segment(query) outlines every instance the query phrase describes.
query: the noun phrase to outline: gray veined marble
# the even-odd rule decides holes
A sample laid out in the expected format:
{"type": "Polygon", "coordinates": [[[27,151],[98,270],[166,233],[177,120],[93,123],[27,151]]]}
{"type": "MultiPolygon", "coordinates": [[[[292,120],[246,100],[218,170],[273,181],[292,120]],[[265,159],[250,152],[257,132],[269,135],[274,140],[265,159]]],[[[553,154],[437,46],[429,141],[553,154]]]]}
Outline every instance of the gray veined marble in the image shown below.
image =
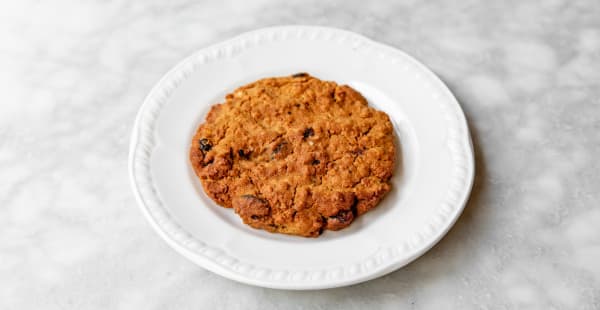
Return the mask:
{"type": "Polygon", "coordinates": [[[0,309],[368,309],[600,309],[600,49],[600,2],[594,0],[500,1],[340,1],[152,1],[90,2],[66,1],[5,1],[0,4],[0,262],[0,309]],[[278,24],[313,24],[345,28],[397,47],[419,58],[443,78],[459,99],[471,125],[477,160],[477,176],[471,199],[457,224],[437,246],[412,264],[383,278],[346,288],[306,292],[271,290],[238,284],[197,267],[167,247],[143,219],[129,189],[126,167],[129,137],[134,116],[146,93],[165,71],[194,50],[247,30],[278,24]]]}

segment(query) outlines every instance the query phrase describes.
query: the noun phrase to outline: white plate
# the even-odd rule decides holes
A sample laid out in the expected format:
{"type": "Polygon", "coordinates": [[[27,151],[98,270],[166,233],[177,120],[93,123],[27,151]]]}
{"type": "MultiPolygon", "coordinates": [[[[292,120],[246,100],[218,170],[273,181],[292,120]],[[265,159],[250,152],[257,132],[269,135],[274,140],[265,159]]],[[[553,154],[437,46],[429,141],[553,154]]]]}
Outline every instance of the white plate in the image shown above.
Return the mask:
{"type": "Polygon", "coordinates": [[[129,165],[133,190],[146,217],[161,237],[177,251],[199,265],[227,278],[258,286],[289,289],[314,289],[336,287],[357,283],[383,275],[402,267],[427,251],[449,230],[463,209],[473,181],[474,163],[469,133],[463,113],[453,95],[434,74],[413,58],[394,48],[377,43],[355,33],[329,28],[306,26],[288,26],[257,30],[201,50],[184,60],[162,78],[147,97],[137,116],[131,142],[129,165]],[[211,105],[223,101],[225,94],[239,86],[263,77],[289,75],[298,72],[307,72],[319,78],[349,84],[363,94],[371,105],[388,113],[394,123],[399,162],[392,180],[393,189],[376,209],[358,218],[349,228],[336,232],[327,231],[317,239],[272,234],[253,229],[243,224],[232,210],[219,207],[205,195],[188,162],[188,149],[192,136],[211,105]]]}

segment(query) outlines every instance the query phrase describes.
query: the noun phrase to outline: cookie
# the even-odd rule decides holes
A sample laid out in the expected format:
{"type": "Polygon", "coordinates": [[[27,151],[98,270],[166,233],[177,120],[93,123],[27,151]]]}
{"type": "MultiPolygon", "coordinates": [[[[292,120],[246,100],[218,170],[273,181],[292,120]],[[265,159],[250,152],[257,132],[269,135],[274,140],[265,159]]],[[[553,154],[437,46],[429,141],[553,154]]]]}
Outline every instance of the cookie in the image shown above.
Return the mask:
{"type": "Polygon", "coordinates": [[[371,108],[361,94],[348,86],[320,80],[304,73],[291,76],[262,79],[239,88],[226,96],[225,102],[213,106],[193,137],[190,150],[191,163],[207,195],[221,206],[234,209],[246,225],[272,232],[311,237],[319,236],[323,230],[338,230],[350,225],[355,218],[374,208],[390,189],[389,182],[394,168],[395,150],[393,139],[393,127],[386,113],[371,108]]]}

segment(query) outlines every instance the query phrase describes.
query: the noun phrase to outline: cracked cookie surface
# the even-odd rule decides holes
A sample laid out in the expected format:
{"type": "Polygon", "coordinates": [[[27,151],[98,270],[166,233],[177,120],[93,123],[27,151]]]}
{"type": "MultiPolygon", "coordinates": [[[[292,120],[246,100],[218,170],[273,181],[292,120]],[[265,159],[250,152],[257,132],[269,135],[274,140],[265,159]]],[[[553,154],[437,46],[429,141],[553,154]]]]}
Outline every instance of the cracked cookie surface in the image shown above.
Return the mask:
{"type": "Polygon", "coordinates": [[[302,72],[288,77],[266,78],[241,87],[226,96],[226,101],[213,106],[193,138],[190,150],[190,160],[196,174],[200,179],[206,194],[221,206],[234,209],[244,222],[252,227],[273,232],[312,237],[319,236],[324,229],[338,230],[348,226],[358,216],[374,208],[390,189],[389,181],[394,168],[395,150],[393,139],[393,127],[387,115],[370,107],[362,95],[350,87],[320,80],[302,72]]]}

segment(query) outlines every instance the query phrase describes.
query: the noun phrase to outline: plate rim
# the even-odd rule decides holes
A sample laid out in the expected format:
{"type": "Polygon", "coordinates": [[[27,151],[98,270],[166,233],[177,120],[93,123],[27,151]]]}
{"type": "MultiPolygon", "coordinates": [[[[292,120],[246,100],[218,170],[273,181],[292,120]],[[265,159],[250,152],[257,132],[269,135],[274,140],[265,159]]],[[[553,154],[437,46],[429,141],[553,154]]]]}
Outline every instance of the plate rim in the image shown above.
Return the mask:
{"type": "MultiPolygon", "coordinates": [[[[399,269],[422,255],[440,241],[453,226],[462,212],[468,200],[473,185],[475,173],[475,163],[472,142],[465,115],[456,98],[441,79],[421,62],[399,49],[370,39],[360,34],[336,28],[304,25],[287,25],[263,28],[243,33],[228,40],[206,46],[181,61],[160,78],[145,98],[137,113],[132,131],[129,148],[128,169],[131,187],[137,202],[144,216],[161,238],[180,254],[202,267],[222,276],[239,282],[268,288],[302,290],[331,288],[350,285],[370,280],[399,269]],[[455,122],[447,139],[454,166],[457,159],[461,165],[460,179],[454,176],[452,185],[440,210],[445,214],[445,222],[431,227],[432,231],[429,235],[417,234],[417,242],[406,246],[413,248],[412,254],[382,266],[376,264],[361,275],[349,275],[343,271],[337,270],[324,274],[320,271],[288,271],[272,270],[261,267],[256,268],[245,266],[237,259],[196,239],[171,220],[171,216],[164,210],[156,209],[162,207],[152,183],[150,175],[150,164],[142,159],[150,157],[153,147],[147,143],[140,145],[140,140],[152,134],[154,129],[148,123],[155,120],[158,116],[160,108],[165,104],[172,92],[200,66],[204,63],[224,57],[231,57],[247,48],[274,41],[284,41],[291,38],[308,39],[319,38],[323,39],[350,40],[355,48],[368,48],[385,58],[401,58],[409,62],[430,79],[449,100],[446,112],[453,117],[455,122]],[[448,195],[453,196],[450,202],[448,195]],[[147,197],[153,194],[157,197],[147,197]]],[[[391,250],[380,255],[387,255],[388,260],[398,256],[391,250]]]]}

